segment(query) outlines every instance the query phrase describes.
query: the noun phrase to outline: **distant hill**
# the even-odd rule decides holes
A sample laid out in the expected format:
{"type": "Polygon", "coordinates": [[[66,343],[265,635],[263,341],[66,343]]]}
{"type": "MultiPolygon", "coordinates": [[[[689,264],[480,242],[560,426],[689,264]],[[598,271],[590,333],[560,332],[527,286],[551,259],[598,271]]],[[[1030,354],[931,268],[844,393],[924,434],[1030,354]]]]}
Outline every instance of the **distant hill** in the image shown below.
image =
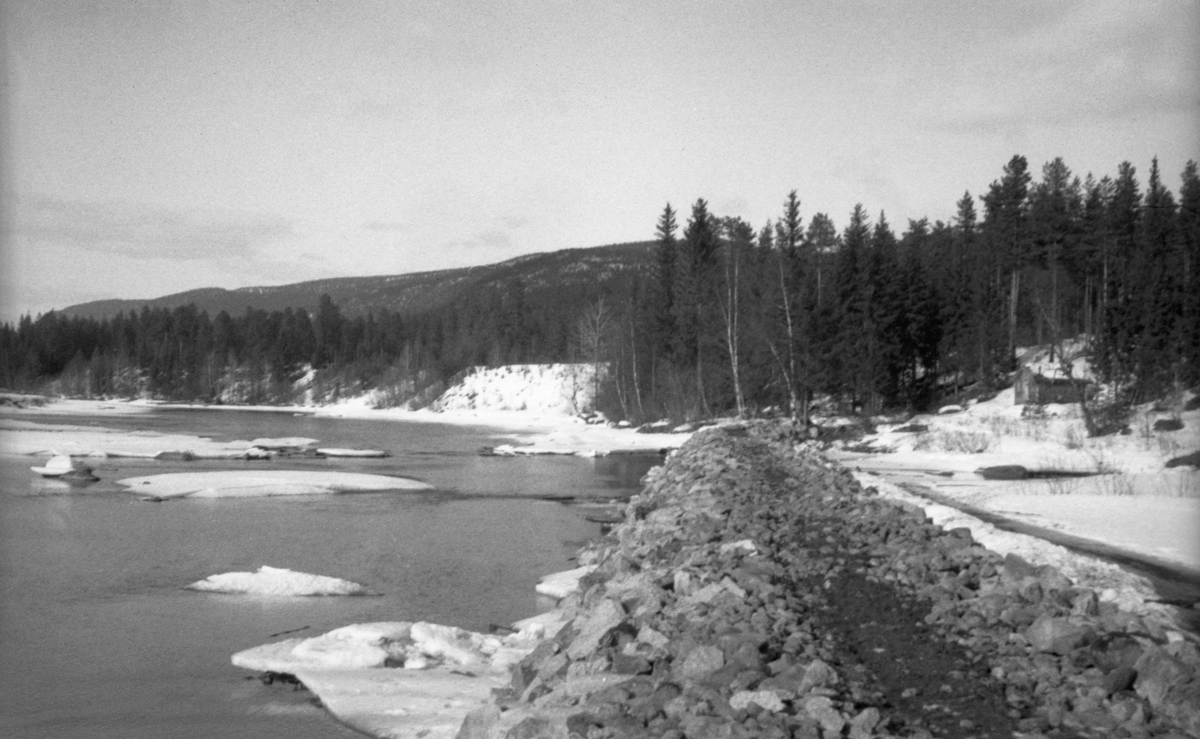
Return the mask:
{"type": "Polygon", "coordinates": [[[300,308],[315,313],[321,294],[328,294],[344,315],[355,316],[382,309],[401,314],[423,313],[451,304],[471,292],[521,284],[528,294],[581,292],[590,294],[604,284],[621,281],[651,263],[653,242],[635,242],[520,256],[497,264],[399,275],[335,278],[268,287],[249,287],[230,290],[219,288],[202,288],[151,299],[134,300],[110,299],[72,305],[59,311],[63,315],[101,319],[141,310],[143,306],[171,309],[192,304],[214,316],[223,310],[234,316],[241,315],[249,308],[271,311],[300,308]]]}

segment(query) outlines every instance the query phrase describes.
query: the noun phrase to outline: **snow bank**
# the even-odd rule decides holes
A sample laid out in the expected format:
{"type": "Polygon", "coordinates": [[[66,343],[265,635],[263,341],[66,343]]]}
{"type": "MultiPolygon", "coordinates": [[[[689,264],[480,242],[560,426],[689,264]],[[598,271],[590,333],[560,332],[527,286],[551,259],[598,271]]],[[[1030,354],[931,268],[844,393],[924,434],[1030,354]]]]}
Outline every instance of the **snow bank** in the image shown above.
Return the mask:
{"type": "MultiPolygon", "coordinates": [[[[1014,520],[1100,542],[1138,554],[1200,569],[1200,470],[1190,467],[1165,467],[1170,458],[1200,448],[1200,409],[1177,414],[1184,428],[1174,431],[1154,431],[1154,421],[1171,415],[1147,405],[1137,409],[1131,421],[1132,433],[1088,438],[1077,405],[1043,405],[1034,417],[1024,417],[1026,407],[1015,405],[1012,388],[988,401],[977,403],[954,415],[919,415],[902,424],[887,426],[862,441],[873,453],[830,452],[843,463],[896,483],[914,483],[953,500],[993,511],[1014,520]],[[1099,473],[1092,476],[1008,481],[983,480],[979,468],[1017,464],[1029,470],[1099,473]]],[[[930,512],[932,505],[917,498],[917,503],[930,512]]]]}
{"type": "Polygon", "coordinates": [[[360,584],[337,578],[298,572],[286,569],[263,566],[256,572],[235,572],[213,575],[184,587],[188,589],[207,592],[280,596],[329,596],[366,595],[369,591],[360,584]]]}
{"type": "Polygon", "coordinates": [[[467,376],[457,385],[449,389],[431,405],[431,410],[488,410],[546,412],[565,414],[573,414],[594,408],[595,367],[590,364],[526,364],[489,368],[479,368],[467,376]]]}
{"type": "Polygon", "coordinates": [[[395,490],[419,491],[432,490],[433,486],[413,479],[381,475],[327,471],[286,471],[271,470],[258,472],[246,471],[222,471],[166,474],[127,478],[116,482],[140,495],[162,498],[192,497],[209,498],[304,495],[395,490]]]}

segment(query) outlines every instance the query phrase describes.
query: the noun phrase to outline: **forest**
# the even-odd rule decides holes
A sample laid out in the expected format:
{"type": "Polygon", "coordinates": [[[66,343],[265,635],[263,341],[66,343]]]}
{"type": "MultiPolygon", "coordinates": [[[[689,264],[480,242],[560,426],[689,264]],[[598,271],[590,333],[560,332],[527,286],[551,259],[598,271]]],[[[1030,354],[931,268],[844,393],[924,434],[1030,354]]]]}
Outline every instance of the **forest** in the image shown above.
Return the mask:
{"type": "Polygon", "coordinates": [[[825,212],[803,218],[798,192],[786,194],[778,217],[760,226],[711,212],[703,198],[685,216],[667,203],[658,216],[648,258],[616,278],[595,280],[593,289],[534,293],[518,279],[472,292],[436,309],[346,316],[327,295],[313,313],[299,309],[209,315],[193,306],[124,313],[102,320],[49,313],[0,326],[0,385],[12,389],[91,397],[141,397],[221,403],[327,402],[373,390],[380,405],[422,406],[471,366],[572,361],[595,363],[607,369],[601,408],[608,416],[638,421],[777,412],[804,419],[817,399],[866,413],[926,409],[936,403],[988,395],[1011,382],[1018,346],[1084,346],[1105,403],[1117,409],[1200,384],[1200,182],[1195,161],[1186,164],[1177,196],[1164,184],[1155,159],[1143,187],[1130,163],[1120,163],[1114,176],[1076,176],[1060,157],[1045,163],[1036,177],[1024,156],[1014,156],[978,199],[968,191],[956,202],[952,221],[909,220],[902,231],[858,204],[841,230],[825,212]]]}

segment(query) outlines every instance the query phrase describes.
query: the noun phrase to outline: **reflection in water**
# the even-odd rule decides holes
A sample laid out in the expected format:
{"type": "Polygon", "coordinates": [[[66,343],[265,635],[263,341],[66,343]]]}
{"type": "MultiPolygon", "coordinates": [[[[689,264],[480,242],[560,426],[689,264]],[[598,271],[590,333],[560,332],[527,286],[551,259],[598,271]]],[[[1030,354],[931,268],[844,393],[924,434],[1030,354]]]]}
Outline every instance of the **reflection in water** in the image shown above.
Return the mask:
{"type": "Polygon", "coordinates": [[[640,488],[640,481],[650,469],[663,463],[664,456],[658,453],[640,454],[613,454],[594,458],[594,470],[597,475],[605,479],[607,483],[613,487],[626,489],[633,493],[640,488]]]}

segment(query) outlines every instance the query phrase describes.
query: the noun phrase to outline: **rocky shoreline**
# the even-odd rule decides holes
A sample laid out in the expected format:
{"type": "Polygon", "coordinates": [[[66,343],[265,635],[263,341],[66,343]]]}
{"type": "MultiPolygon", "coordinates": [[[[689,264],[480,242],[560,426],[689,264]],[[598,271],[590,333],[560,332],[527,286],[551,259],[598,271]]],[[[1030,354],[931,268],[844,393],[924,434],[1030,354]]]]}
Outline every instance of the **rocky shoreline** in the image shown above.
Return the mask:
{"type": "Polygon", "coordinates": [[[567,624],[513,668],[511,680],[491,705],[470,712],[458,734],[461,739],[566,737],[970,737],[1057,736],[1200,737],[1200,655],[1195,637],[1156,617],[1126,612],[1054,569],[999,555],[976,544],[967,528],[943,531],[915,507],[884,499],[802,444],[785,426],[755,423],[703,430],[648,476],[645,491],[629,503],[625,522],[581,554],[579,563],[597,566],[559,606],[567,624]]]}

